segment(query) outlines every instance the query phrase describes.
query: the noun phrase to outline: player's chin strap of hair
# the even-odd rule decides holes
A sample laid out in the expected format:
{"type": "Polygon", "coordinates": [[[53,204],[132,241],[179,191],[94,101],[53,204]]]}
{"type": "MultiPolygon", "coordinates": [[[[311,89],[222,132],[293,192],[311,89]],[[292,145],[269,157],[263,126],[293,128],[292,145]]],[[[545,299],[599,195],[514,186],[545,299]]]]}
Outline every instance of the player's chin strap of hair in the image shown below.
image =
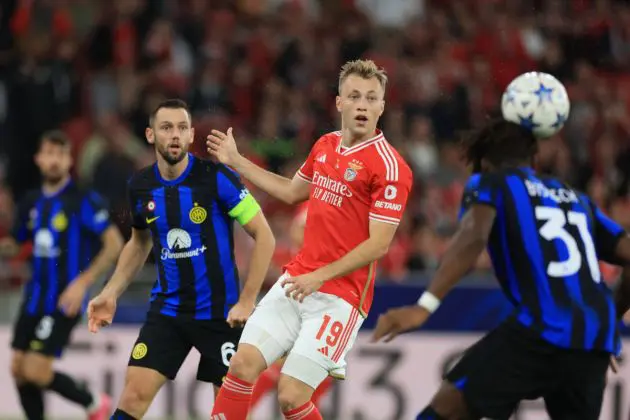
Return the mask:
{"type": "Polygon", "coordinates": [[[417,303],[419,306],[425,309],[430,313],[434,313],[438,308],[442,302],[436,296],[429,292],[425,291],[418,300],[417,303]]]}

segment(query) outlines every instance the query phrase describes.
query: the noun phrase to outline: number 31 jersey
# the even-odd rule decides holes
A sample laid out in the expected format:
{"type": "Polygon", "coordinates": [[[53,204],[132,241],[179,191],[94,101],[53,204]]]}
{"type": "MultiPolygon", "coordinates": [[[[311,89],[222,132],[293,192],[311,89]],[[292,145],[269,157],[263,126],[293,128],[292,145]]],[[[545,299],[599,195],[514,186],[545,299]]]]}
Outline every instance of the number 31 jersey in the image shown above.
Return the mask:
{"type": "Polygon", "coordinates": [[[603,214],[586,195],[579,193],[557,179],[537,177],[529,167],[485,174],[477,174],[470,177],[464,192],[461,215],[473,204],[484,204],[496,208],[496,217],[489,240],[488,249],[496,275],[506,295],[516,307],[513,319],[530,328],[547,341],[560,347],[587,350],[600,350],[618,354],[620,347],[615,307],[612,292],[602,280],[598,260],[614,262],[617,241],[625,233],[622,228],[603,214]]]}

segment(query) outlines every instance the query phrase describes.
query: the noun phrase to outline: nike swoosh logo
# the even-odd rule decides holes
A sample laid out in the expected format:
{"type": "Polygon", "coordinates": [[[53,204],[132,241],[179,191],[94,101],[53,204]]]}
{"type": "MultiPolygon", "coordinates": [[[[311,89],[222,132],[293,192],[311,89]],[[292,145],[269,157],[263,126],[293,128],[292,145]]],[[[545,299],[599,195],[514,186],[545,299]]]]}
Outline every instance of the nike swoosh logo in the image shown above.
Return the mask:
{"type": "Polygon", "coordinates": [[[153,223],[156,220],[161,216],[155,216],[157,217],[149,218],[147,216],[146,221],[146,223],[149,224],[153,223]]]}

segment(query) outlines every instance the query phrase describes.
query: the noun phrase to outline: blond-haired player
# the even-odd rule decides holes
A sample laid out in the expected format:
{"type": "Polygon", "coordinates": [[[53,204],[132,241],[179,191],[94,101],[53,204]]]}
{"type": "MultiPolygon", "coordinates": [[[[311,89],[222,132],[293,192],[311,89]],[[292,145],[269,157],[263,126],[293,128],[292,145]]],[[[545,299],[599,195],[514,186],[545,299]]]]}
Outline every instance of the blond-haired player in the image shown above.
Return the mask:
{"type": "Polygon", "coordinates": [[[288,354],[279,382],[278,398],[286,419],[316,420],[322,417],[311,401],[312,392],[329,375],[341,378],[345,377],[345,358],[371,305],[376,261],[386,253],[402,216],[412,184],[412,171],[376,127],[385,105],[384,96],[387,80],[386,73],[371,61],[359,60],[346,63],[341,69],[336,107],[342,118],[342,130],[324,135],[314,145],[307,159],[291,180],[262,169],[239,154],[231,128],[225,133],[213,130],[207,141],[208,152],[218,161],[232,167],[245,178],[274,197],[292,205],[309,199],[309,206],[302,248],[294,259],[284,267],[284,274],[261,301],[246,325],[237,352],[232,359],[229,371],[214,406],[212,419],[231,420],[244,420],[248,412],[253,384],[260,373],[283,355],[288,354]]]}

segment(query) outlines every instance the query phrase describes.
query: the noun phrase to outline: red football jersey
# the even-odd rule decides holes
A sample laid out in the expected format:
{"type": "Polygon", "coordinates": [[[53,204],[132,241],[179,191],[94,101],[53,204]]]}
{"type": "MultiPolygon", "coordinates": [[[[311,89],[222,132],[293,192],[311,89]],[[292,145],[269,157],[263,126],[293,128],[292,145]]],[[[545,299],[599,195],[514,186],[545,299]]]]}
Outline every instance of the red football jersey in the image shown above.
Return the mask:
{"type": "MultiPolygon", "coordinates": [[[[369,237],[369,220],[397,225],[400,222],[412,184],[412,171],[397,152],[385,139],[380,130],[375,137],[349,148],[341,147],[341,132],[329,133],[320,138],[313,147],[306,161],[296,174],[301,178],[312,184],[310,193],[303,245],[297,256],[283,268],[291,275],[295,276],[311,272],[341,258],[369,237]]],[[[345,276],[325,282],[319,291],[338,296],[350,303],[366,316],[372,303],[376,268],[376,261],[345,276]]]]}

